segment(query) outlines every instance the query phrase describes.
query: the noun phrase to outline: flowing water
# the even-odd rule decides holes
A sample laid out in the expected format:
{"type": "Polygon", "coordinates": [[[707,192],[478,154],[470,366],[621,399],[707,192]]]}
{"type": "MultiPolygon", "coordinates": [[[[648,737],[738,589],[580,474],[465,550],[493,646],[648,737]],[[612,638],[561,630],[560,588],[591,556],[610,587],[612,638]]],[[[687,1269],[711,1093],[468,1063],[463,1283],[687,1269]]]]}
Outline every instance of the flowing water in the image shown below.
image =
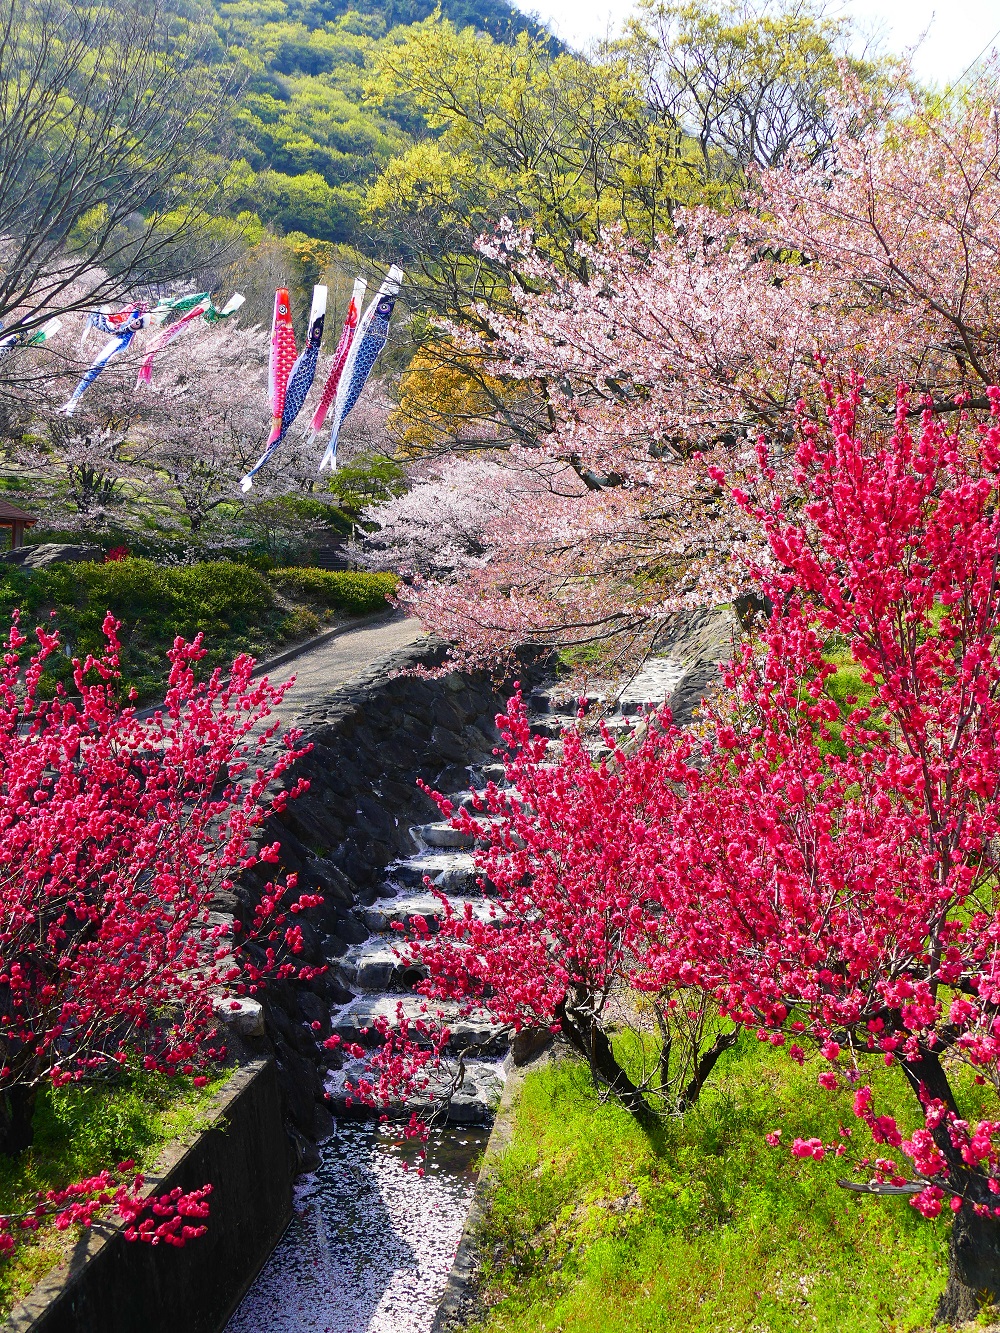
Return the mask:
{"type": "MultiPolygon", "coordinates": [[[[398,1146],[399,1126],[344,1120],[322,1151],[321,1167],[297,1182],[293,1221],[228,1326],[227,1333],[428,1333],[446,1284],[473,1196],[477,1161],[488,1140],[488,1125],[504,1086],[498,1059],[506,1050],[506,1037],[488,1023],[446,1013],[455,1040],[464,1050],[465,1083],[449,1103],[450,1126],[432,1132],[420,1176],[416,1145],[398,1146]]],[[[365,1042],[377,1017],[394,1020],[398,1005],[418,1018],[424,1001],[412,993],[413,978],[399,956],[397,926],[405,926],[416,914],[429,918],[442,913],[442,904],[427,891],[426,879],[451,899],[454,908],[487,919],[491,909],[464,836],[443,822],[412,829],[415,853],[393,864],[377,901],[356,911],[369,936],[331,964],[354,998],[332,1015],[333,1028],[347,1043],[365,1042]]],[[[613,708],[607,725],[626,727],[641,704],[662,702],[684,675],[684,664],[665,658],[651,660],[613,708]]],[[[554,737],[568,721],[566,706],[543,695],[532,698],[545,709],[538,723],[554,737]]],[[[358,1073],[351,1064],[329,1076],[327,1087],[333,1109],[340,1113],[349,1105],[346,1081],[358,1073]]],[[[502,765],[469,771],[474,784],[503,779],[502,765]]],[[[596,755],[608,750],[596,735],[586,742],[596,755]]],[[[468,793],[455,793],[454,804],[460,804],[468,793]]],[[[575,715],[577,703],[569,701],[569,716],[575,715]]],[[[604,702],[598,690],[592,702],[604,702]]]]}
{"type": "Polygon", "coordinates": [[[488,1129],[455,1127],[432,1131],[421,1177],[415,1144],[398,1147],[399,1127],[340,1122],[336,1136],[324,1146],[321,1167],[296,1183],[293,1221],[228,1326],[227,1333],[428,1333],[456,1252],[474,1188],[477,1161],[488,1139],[488,1129]]]}

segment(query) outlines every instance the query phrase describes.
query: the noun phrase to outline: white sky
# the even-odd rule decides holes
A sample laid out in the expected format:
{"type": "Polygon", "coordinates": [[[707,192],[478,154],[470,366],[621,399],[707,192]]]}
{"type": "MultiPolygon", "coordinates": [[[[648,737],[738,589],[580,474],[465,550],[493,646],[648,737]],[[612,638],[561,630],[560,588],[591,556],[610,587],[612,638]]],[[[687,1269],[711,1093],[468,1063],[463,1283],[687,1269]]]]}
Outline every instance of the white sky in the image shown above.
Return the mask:
{"type": "MultiPolygon", "coordinates": [[[[974,61],[984,47],[1000,46],[1000,3],[996,0],[832,0],[830,12],[843,12],[854,17],[866,31],[876,27],[884,32],[886,48],[899,54],[916,43],[926,29],[927,34],[913,58],[914,71],[922,80],[944,83],[957,77],[974,61]]],[[[543,21],[549,22],[554,32],[571,46],[584,47],[594,39],[613,32],[632,7],[628,0],[515,0],[522,9],[536,13],[543,21]]]]}

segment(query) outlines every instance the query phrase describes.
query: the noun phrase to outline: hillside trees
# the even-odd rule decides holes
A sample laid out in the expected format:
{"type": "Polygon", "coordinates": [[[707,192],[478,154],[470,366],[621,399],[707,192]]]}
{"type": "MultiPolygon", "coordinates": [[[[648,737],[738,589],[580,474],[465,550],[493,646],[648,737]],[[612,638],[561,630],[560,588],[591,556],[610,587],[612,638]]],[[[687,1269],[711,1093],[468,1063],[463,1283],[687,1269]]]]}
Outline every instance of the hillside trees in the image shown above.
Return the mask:
{"type": "Polygon", "coordinates": [[[88,7],[71,0],[5,0],[0,15],[0,231],[3,246],[0,279],[0,321],[16,317],[30,331],[55,310],[74,309],[113,298],[135,283],[168,279],[190,261],[185,251],[198,234],[213,194],[231,84],[223,64],[213,69],[200,58],[196,27],[172,37],[167,12],[144,5],[88,7]],[[95,265],[104,271],[92,283],[95,265]]]}
{"type": "MultiPolygon", "coordinates": [[[[513,44],[499,44],[483,33],[432,20],[409,29],[398,43],[384,43],[373,53],[375,89],[409,98],[437,136],[420,141],[385,169],[368,197],[373,215],[397,226],[400,242],[413,251],[428,281],[446,255],[473,264],[473,242],[502,216],[531,231],[539,250],[567,272],[585,280],[589,263],[578,242],[590,243],[614,225],[643,243],[668,230],[676,208],[711,197],[732,203],[732,182],[741,183],[753,165],[777,166],[798,152],[813,156],[832,141],[834,116],[830,95],[840,86],[838,59],[845,54],[849,25],[824,19],[822,9],[792,4],[773,18],[760,18],[745,5],[650,6],[631,25],[627,39],[588,58],[553,52],[545,42],[523,35],[513,44]],[[693,130],[693,109],[706,103],[700,128],[693,130]],[[709,99],[702,88],[715,70],[718,83],[709,99]],[[713,183],[728,187],[713,197],[713,183]]],[[[877,67],[855,63],[858,78],[874,81],[877,67]]],[[[444,313],[471,312],[452,303],[444,313]]]]}
{"type": "Polygon", "coordinates": [[[891,73],[883,60],[868,60],[858,49],[858,35],[844,15],[831,16],[826,5],[797,2],[768,11],[738,0],[714,4],[672,3],[644,0],[626,24],[624,37],[617,45],[637,70],[648,101],[657,118],[681,126],[696,148],[703,178],[721,183],[746,180],[753,168],[775,169],[801,153],[810,163],[828,158],[837,136],[838,99],[834,96],[845,71],[875,88],[891,73]]]}
{"type": "MultiPolygon", "coordinates": [[[[538,455],[571,467],[586,484],[576,505],[577,557],[573,570],[554,565],[551,603],[564,606],[540,635],[550,642],[579,642],[578,604],[599,587],[608,596],[604,618],[587,617],[588,633],[598,638],[623,618],[650,639],[663,615],[683,605],[730,600],[746,579],[736,555],[761,540],[753,517],[734,509],[713,479],[709,464],[753,477],[759,438],[772,445],[771,465],[786,496],[798,485],[782,445],[801,399],[821,414],[824,376],[848,392],[855,376],[889,419],[899,378],[930,396],[937,412],[955,411],[957,396],[982,409],[987,386],[996,380],[997,180],[997,121],[988,97],[939,104],[915,98],[905,117],[878,122],[868,96],[853,84],[834,148],[834,165],[796,161],[759,175],[757,197],[723,217],[705,208],[687,210],[647,254],[615,235],[584,249],[591,270],[586,281],[564,273],[510,225],[486,248],[495,262],[509,265],[514,312],[481,310],[491,332],[468,341],[496,377],[543,394],[548,427],[535,448],[510,451],[510,466],[538,467],[538,455]],[[609,511],[617,513],[616,583],[588,573],[606,569],[609,511]]],[[[497,652],[497,606],[517,595],[509,573],[521,561],[534,577],[547,545],[527,510],[506,522],[510,540],[497,548],[495,582],[487,569],[472,581],[437,582],[415,592],[427,616],[487,655],[497,652]],[[525,562],[526,539],[539,557],[525,562]]]]}
{"type": "MultiPolygon", "coordinates": [[[[228,51],[238,53],[251,71],[244,96],[235,116],[241,160],[227,182],[227,205],[232,211],[251,210],[268,226],[364,249],[369,231],[363,208],[365,191],[380,169],[427,129],[419,112],[397,89],[387,88],[378,105],[365,97],[365,66],[394,31],[430,17],[434,4],[365,0],[355,4],[323,2],[272,6],[214,3],[208,13],[228,51]]],[[[540,36],[536,23],[502,0],[450,0],[441,7],[446,20],[490,33],[501,43],[524,31],[540,36]]]]}
{"type": "MultiPolygon", "coordinates": [[[[623,39],[584,58],[523,35],[513,45],[436,20],[417,25],[372,51],[374,96],[402,96],[417,109],[432,131],[386,165],[368,193],[368,209],[381,236],[408,256],[408,269],[419,272],[419,299],[438,315],[483,332],[483,308],[509,310],[512,277],[536,289],[514,252],[499,256],[476,242],[506,217],[562,275],[590,281],[588,247],[610,228],[618,228],[637,258],[672,228],[677,209],[699,203],[731,207],[748,181],[746,172],[764,160],[770,166],[831,139],[839,66],[851,36],[848,24],[825,19],[822,7],[792,4],[765,18],[748,5],[709,4],[645,9],[623,39]],[[699,129],[691,118],[692,107],[705,101],[705,84],[714,86],[699,129]]],[[[531,427],[491,392],[482,367],[449,338],[431,329],[427,338],[445,376],[469,376],[492,406],[491,418],[504,440],[525,438],[531,427]]],[[[414,380],[401,386],[404,415],[421,417],[421,386],[414,380]]],[[[854,75],[875,89],[884,76],[881,64],[853,61],[854,75]]]]}

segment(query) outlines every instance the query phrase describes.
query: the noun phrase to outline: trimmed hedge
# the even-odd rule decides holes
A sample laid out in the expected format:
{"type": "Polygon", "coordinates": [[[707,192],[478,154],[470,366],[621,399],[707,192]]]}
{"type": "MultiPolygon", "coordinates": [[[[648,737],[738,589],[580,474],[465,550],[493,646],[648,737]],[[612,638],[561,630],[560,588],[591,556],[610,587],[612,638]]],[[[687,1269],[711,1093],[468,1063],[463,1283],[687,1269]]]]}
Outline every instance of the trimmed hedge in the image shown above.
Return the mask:
{"type": "MultiPolygon", "coordinates": [[[[204,670],[226,665],[238,653],[247,652],[259,658],[314,633],[340,613],[351,617],[383,608],[396,580],[390,575],[299,569],[277,570],[271,575],[232,561],[204,562],[188,566],[164,566],[138,557],[117,562],[64,564],[36,571],[0,567],[0,619],[5,620],[19,606],[26,629],[49,612],[72,655],[98,654],[103,648],[102,621],[109,610],[121,624],[123,685],[136,688],[141,702],[161,695],[169,669],[165,653],[178,635],[190,640],[200,632],[204,637],[204,670]]],[[[51,692],[58,680],[68,680],[72,669],[68,658],[52,659],[43,678],[43,687],[51,692]]]]}
{"type": "Polygon", "coordinates": [[[292,567],[273,570],[269,576],[273,585],[294,600],[318,604],[327,609],[339,610],[352,615],[368,614],[386,607],[386,600],[395,590],[398,581],[394,574],[326,571],[318,568],[292,567]]]}

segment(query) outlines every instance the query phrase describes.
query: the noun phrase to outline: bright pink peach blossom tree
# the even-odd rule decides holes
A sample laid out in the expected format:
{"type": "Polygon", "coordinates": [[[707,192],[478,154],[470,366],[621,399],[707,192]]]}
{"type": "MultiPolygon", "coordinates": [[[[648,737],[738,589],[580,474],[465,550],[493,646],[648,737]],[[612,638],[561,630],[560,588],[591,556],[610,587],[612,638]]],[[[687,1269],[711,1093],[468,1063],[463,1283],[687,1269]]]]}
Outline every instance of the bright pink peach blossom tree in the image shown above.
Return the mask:
{"type": "MultiPolygon", "coordinates": [[[[1000,915],[996,899],[1000,834],[1000,390],[989,388],[992,418],[986,426],[947,425],[929,409],[915,419],[909,394],[900,389],[893,428],[861,412],[861,391],[839,399],[829,386],[826,421],[803,418],[793,458],[804,506],[788,510],[778,493],[758,514],[771,559],[752,570],[774,609],[730,667],[695,731],[681,734],[660,714],[636,745],[594,768],[570,736],[557,763],[512,710],[511,791],[485,793],[493,826],[464,811],[455,817],[489,844],[477,862],[499,891],[492,923],[448,914],[441,931],[410,944],[429,972],[423,990],[477,1006],[503,1023],[562,1028],[573,1042],[582,1017],[595,1020],[613,979],[640,994],[699,993],[728,1019],[803,1061],[810,1046],[824,1064],[819,1087],[854,1086],[856,1111],[887,1155],[863,1163],[848,1188],[905,1193],[925,1216],[954,1212],[949,1279],[938,1318],[969,1317],[985,1294],[1000,1294],[1000,1114],[976,1120],[961,1110],[974,1082],[1000,1096],[1000,915]],[[898,1067],[923,1125],[909,1134],[875,1099],[866,1069],[873,1063],[898,1067]]],[[[833,1145],[796,1139],[794,1154],[820,1157],[833,1145]]],[[[772,473],[762,445],[759,488],[766,495],[772,473]]],[[[634,1091],[606,1080],[628,1103],[634,1091]]]]}
{"type": "MultiPolygon", "coordinates": [[[[226,1055],[220,1013],[269,977],[309,977],[314,971],[295,960],[302,947],[296,914],[320,900],[294,893],[294,880],[268,884],[256,905],[248,905],[245,931],[210,918],[213,901],[253,865],[277,861],[277,846],[262,845],[262,822],[299,790],[268,791],[301,753],[293,734],[276,741],[277,723],[266,721],[287,687],[252,678],[253,659],[239,656],[227,676],[217,670],[205,681],[195,679],[201,644],[176,641],[166,698],[150,719],[119,703],[117,624],[107,616],[105,655],[75,662],[73,693],[45,700],[38,688],[47,658],[61,649],[58,636],[39,628],[36,647],[25,667],[26,637],[13,623],[0,670],[0,1134],[0,1151],[12,1155],[31,1142],[33,1110],[40,1087],[111,1074],[134,1061],[150,1070],[193,1075],[197,1084],[226,1055]]],[[[54,1212],[62,1222],[88,1220],[96,1207],[112,1203],[133,1224],[146,1206],[119,1168],[39,1201],[38,1216],[54,1212]]],[[[200,1216],[202,1198],[160,1201],[154,1237],[184,1239],[184,1215],[200,1216]]],[[[132,1226],[137,1236],[153,1239],[145,1222],[132,1226]]]]}

